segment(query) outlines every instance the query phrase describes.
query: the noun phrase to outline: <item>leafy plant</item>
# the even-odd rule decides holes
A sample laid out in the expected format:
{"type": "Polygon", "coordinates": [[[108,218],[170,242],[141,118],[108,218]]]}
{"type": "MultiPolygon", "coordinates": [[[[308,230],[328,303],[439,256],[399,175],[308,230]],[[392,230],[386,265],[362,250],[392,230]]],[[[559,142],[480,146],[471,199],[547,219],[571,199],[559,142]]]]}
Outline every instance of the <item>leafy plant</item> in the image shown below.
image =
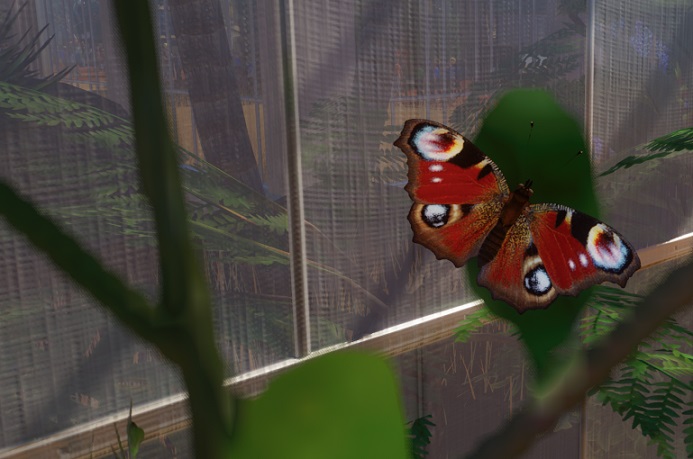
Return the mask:
{"type": "Polygon", "coordinates": [[[66,68],[48,77],[39,77],[37,71],[30,68],[31,64],[36,61],[37,57],[49,44],[53,36],[43,40],[42,36],[47,29],[47,25],[29,39],[28,37],[31,31],[27,30],[20,38],[11,33],[14,25],[27,5],[25,1],[14,14],[13,11],[14,2],[4,13],[4,17],[0,23],[0,81],[4,81],[24,85],[38,90],[54,84],[60,80],[72,70],[72,68],[66,68]],[[26,43],[20,46],[22,42],[26,43]]]}
{"type": "Polygon", "coordinates": [[[623,159],[600,175],[605,176],[613,173],[621,169],[627,169],[639,165],[668,157],[671,158],[693,151],[693,127],[678,130],[657,138],[642,146],[638,149],[648,150],[654,153],[642,155],[631,155],[623,159]]]}
{"type": "Polygon", "coordinates": [[[140,446],[143,441],[145,436],[144,432],[132,419],[132,404],[131,404],[126,428],[128,451],[126,452],[122,444],[121,438],[117,426],[114,425],[116,435],[119,449],[117,453],[115,449],[112,445],[112,451],[116,459],[136,459],[140,446]]]}
{"type": "MultiPolygon", "coordinates": [[[[632,354],[615,376],[607,380],[591,393],[603,404],[607,404],[625,420],[632,418],[632,428],[637,428],[657,446],[658,455],[667,459],[676,457],[672,427],[682,422],[686,402],[680,399],[693,391],[693,384],[689,383],[693,375],[693,355],[681,350],[681,343],[690,343],[693,338],[693,332],[682,327],[672,318],[667,321],[658,332],[642,343],[632,354]]],[[[640,301],[641,297],[603,286],[596,295],[591,313],[584,318],[581,325],[581,334],[585,343],[594,342],[612,331],[613,327],[622,320],[625,314],[640,301]]],[[[685,445],[689,449],[692,438],[688,438],[685,445]]]]}
{"type": "Polygon", "coordinates": [[[418,418],[412,421],[409,430],[409,435],[412,445],[412,455],[413,459],[425,459],[428,455],[428,446],[431,442],[432,433],[430,428],[436,426],[431,420],[433,416],[429,414],[418,418]]]}

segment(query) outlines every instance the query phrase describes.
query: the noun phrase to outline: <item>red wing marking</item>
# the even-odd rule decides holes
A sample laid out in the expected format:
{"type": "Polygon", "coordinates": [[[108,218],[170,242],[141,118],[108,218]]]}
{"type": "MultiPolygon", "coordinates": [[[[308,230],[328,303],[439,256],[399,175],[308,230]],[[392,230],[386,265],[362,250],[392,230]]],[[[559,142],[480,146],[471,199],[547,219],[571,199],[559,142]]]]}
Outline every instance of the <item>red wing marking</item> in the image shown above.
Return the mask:
{"type": "Polygon", "coordinates": [[[410,173],[410,183],[407,188],[413,199],[419,202],[445,204],[453,203],[468,204],[475,204],[491,200],[500,194],[497,180],[494,174],[490,173],[478,178],[482,169],[487,164],[483,163],[464,169],[450,162],[428,161],[418,161],[418,165],[414,169],[415,173],[410,173]]]}

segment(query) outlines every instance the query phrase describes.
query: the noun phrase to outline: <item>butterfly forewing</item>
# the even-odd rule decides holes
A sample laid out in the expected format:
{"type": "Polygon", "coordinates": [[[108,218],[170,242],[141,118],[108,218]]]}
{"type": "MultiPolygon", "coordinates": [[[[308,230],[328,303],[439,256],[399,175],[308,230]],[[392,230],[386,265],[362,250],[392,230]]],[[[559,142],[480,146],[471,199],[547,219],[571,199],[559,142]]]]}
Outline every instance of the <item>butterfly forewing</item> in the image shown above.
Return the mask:
{"type": "Polygon", "coordinates": [[[401,135],[395,143],[407,156],[409,169],[408,176],[409,180],[406,189],[413,201],[428,204],[474,204],[506,198],[509,194],[508,187],[498,167],[470,141],[460,134],[443,125],[427,120],[409,120],[405,124],[401,135]]]}
{"type": "Polygon", "coordinates": [[[409,168],[407,190],[414,203],[410,211],[409,218],[414,234],[414,241],[425,246],[434,252],[437,257],[451,260],[456,266],[460,266],[477,253],[486,236],[497,222],[498,215],[509,195],[508,187],[502,175],[495,164],[467,139],[460,134],[440,124],[425,120],[408,120],[405,125],[401,135],[395,143],[407,156],[409,168]]]}
{"type": "Polygon", "coordinates": [[[618,233],[611,227],[588,215],[558,204],[540,204],[531,206],[528,210],[531,222],[530,229],[540,256],[544,262],[546,270],[558,292],[565,295],[576,295],[582,290],[590,286],[607,281],[625,286],[628,279],[640,266],[640,261],[634,248],[618,233]]]}

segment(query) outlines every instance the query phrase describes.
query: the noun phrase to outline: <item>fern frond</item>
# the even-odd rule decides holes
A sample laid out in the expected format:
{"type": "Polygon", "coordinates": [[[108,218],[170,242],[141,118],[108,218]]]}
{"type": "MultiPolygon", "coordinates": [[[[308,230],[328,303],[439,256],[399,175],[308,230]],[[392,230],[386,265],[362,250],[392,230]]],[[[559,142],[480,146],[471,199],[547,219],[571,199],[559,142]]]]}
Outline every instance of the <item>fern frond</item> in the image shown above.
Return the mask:
{"type": "Polygon", "coordinates": [[[458,327],[455,332],[455,341],[460,342],[465,342],[469,340],[472,334],[483,326],[498,318],[486,307],[484,307],[466,316],[465,319],[460,322],[458,327]]]}
{"type": "Polygon", "coordinates": [[[682,151],[683,150],[693,151],[693,127],[678,130],[657,138],[651,141],[644,146],[645,149],[655,152],[659,151],[670,152],[682,151]]]}
{"type": "Polygon", "coordinates": [[[600,176],[610,175],[620,169],[626,169],[638,165],[667,157],[673,157],[693,151],[693,127],[689,128],[681,129],[657,138],[644,145],[640,146],[639,149],[650,150],[652,153],[641,155],[632,155],[623,159],[606,171],[600,174],[600,176]]]}
{"type": "Polygon", "coordinates": [[[428,454],[427,448],[431,441],[432,434],[430,428],[436,425],[431,421],[432,415],[429,414],[413,420],[409,429],[409,434],[412,444],[412,457],[415,459],[424,459],[428,454]]]}
{"type": "Polygon", "coordinates": [[[685,426],[683,430],[684,436],[684,442],[686,449],[686,453],[688,458],[693,458],[693,400],[689,400],[686,404],[687,410],[682,413],[684,418],[683,425],[685,426]]]}
{"type": "MultiPolygon", "coordinates": [[[[671,318],[656,333],[652,335],[635,350],[624,364],[619,375],[610,379],[591,392],[604,405],[608,405],[625,420],[632,419],[632,427],[640,429],[643,435],[649,438],[649,443],[657,446],[657,454],[666,459],[672,459],[677,456],[673,438],[674,432],[673,428],[686,415],[684,398],[693,391],[693,386],[689,381],[693,374],[693,356],[681,350],[681,343],[689,343],[693,334],[671,318]]],[[[597,288],[590,305],[592,309],[583,319],[580,325],[580,333],[584,343],[590,343],[599,339],[613,329],[639,300],[639,296],[606,287],[597,288]]],[[[693,426],[683,432],[692,437],[688,441],[693,441],[693,426]]]]}

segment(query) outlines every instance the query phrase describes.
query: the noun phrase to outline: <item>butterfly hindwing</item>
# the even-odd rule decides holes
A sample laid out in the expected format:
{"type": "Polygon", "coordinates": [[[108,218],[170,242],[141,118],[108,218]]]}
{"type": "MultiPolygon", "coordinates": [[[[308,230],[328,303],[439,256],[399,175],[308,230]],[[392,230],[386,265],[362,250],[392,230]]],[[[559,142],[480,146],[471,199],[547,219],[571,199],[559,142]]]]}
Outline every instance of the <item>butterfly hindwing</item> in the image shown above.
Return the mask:
{"type": "Polygon", "coordinates": [[[414,233],[414,241],[423,245],[433,251],[437,257],[451,260],[457,266],[461,266],[471,257],[477,254],[483,241],[495,224],[505,201],[509,195],[507,184],[496,165],[465,137],[445,126],[428,120],[408,120],[405,125],[401,135],[395,143],[407,156],[409,169],[406,189],[414,202],[408,216],[414,233]]]}
{"type": "Polygon", "coordinates": [[[447,259],[451,261],[458,267],[462,266],[467,260],[477,254],[484,240],[495,224],[503,204],[498,201],[491,201],[475,205],[445,204],[427,204],[417,203],[413,204],[408,217],[414,233],[414,241],[430,249],[440,259],[447,259]]]}
{"type": "Polygon", "coordinates": [[[553,285],[543,262],[538,253],[537,247],[533,244],[528,213],[524,212],[508,230],[498,251],[492,259],[481,267],[477,280],[480,285],[489,289],[494,299],[502,300],[512,305],[520,312],[530,309],[544,308],[554,300],[559,293],[553,285]]]}

